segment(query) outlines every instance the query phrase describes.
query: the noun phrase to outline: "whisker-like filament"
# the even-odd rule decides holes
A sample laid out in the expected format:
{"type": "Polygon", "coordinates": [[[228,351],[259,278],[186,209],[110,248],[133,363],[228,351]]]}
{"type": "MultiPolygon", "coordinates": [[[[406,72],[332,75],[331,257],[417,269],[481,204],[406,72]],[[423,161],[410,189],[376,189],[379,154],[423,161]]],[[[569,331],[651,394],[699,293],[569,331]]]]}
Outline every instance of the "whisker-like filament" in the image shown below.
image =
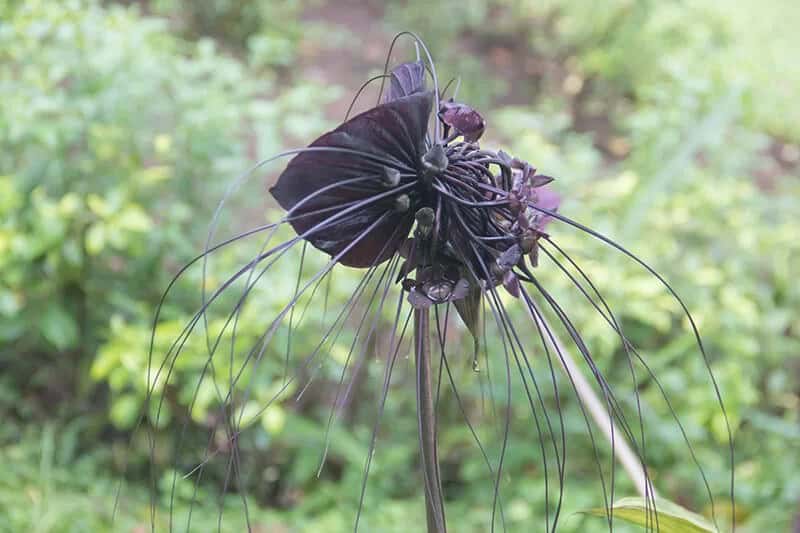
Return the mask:
{"type": "MultiPolygon", "coordinates": [[[[647,519],[646,528],[652,519],[656,521],[655,527],[658,527],[655,506],[656,491],[647,472],[647,464],[646,443],[639,391],[639,384],[633,364],[631,353],[631,344],[625,336],[620,325],[605,300],[585,272],[579,268],[573,259],[548,237],[544,237],[546,241],[560,252],[579,273],[592,290],[603,306],[604,310],[599,307],[583,286],[543,245],[541,249],[568,278],[589,303],[593,307],[618,335],[621,341],[632,382],[632,390],[636,405],[637,417],[639,425],[639,446],[641,450],[641,470],[632,470],[631,466],[626,466],[640,493],[647,503],[646,507],[647,519]]],[[[621,450],[623,456],[632,455],[627,449],[621,450]]],[[[627,443],[623,441],[619,444],[622,448],[627,448],[627,443]]],[[[629,463],[631,459],[625,459],[622,464],[629,463]]]]}
{"type": "MultiPolygon", "coordinates": [[[[314,275],[310,281],[306,282],[273,322],[263,337],[258,342],[261,346],[255,358],[253,374],[254,375],[272,336],[280,323],[286,315],[294,306],[302,294],[321,277],[329,272],[337,262],[335,257],[326,266],[323,270],[314,275]]],[[[276,395],[262,408],[256,413],[256,417],[260,416],[294,380],[298,372],[290,379],[286,380],[276,395]]],[[[331,329],[321,340],[317,348],[302,364],[300,368],[307,368],[322,346],[328,339],[331,329]]],[[[344,250],[339,255],[343,255],[362,238],[381,222],[383,218],[379,218],[374,224],[363,233],[361,237],[357,238],[344,250]]],[[[355,303],[360,296],[362,292],[358,289],[342,311],[349,309],[347,316],[355,309],[355,303]]],[[[251,382],[245,390],[242,403],[246,404],[251,393],[253,382],[251,378],[251,382]]],[[[374,266],[362,280],[361,286],[365,288],[374,271],[374,266]]],[[[237,425],[241,424],[243,413],[241,410],[237,425]]],[[[339,334],[344,324],[344,320],[340,321],[339,334]]],[[[245,361],[245,366],[252,355],[252,350],[245,361]]],[[[241,370],[234,383],[239,380],[241,370]]],[[[231,465],[229,461],[229,470],[231,465]]]]}
{"type": "MultiPolygon", "coordinates": [[[[201,315],[199,311],[195,316],[176,342],[178,344],[173,344],[164,361],[164,363],[156,374],[155,379],[158,380],[158,377],[166,362],[171,359],[172,361],[169,365],[166,377],[166,381],[169,382],[172,371],[176,359],[188,337],[201,315]],[[175,353],[171,355],[174,349],[175,353]]],[[[214,344],[210,355],[203,369],[198,384],[198,388],[211,364],[211,358],[227,326],[240,308],[248,294],[250,289],[248,288],[242,296],[223,327],[223,328],[214,344]]],[[[248,266],[243,269],[240,269],[232,278],[225,282],[221,288],[216,291],[214,295],[207,301],[201,311],[203,312],[217,297],[221,292],[231,285],[231,283],[245,272],[251,266],[248,266]]],[[[380,218],[375,222],[362,235],[362,237],[357,238],[340,253],[341,256],[348,250],[357,244],[359,240],[369,233],[370,230],[381,222],[384,218],[380,218]]],[[[298,298],[294,298],[291,304],[288,306],[281,312],[271,328],[269,337],[271,337],[271,333],[274,333],[276,325],[282,320],[284,315],[291,309],[298,298]]],[[[272,263],[263,269],[257,278],[251,283],[250,288],[252,288],[258,280],[280,256],[280,254],[277,258],[273,259],[272,263]]],[[[157,425],[161,410],[161,406],[164,396],[162,395],[158,403],[158,408],[156,414],[156,423],[157,425]]],[[[336,258],[329,263],[327,268],[328,270],[336,264],[336,258]]],[[[177,471],[173,477],[173,496],[174,494],[174,488],[177,475],[177,471]]],[[[284,243],[281,255],[289,248],[284,243]]],[[[263,253],[259,255],[259,260],[269,254],[263,253]]],[[[307,289],[311,282],[303,287],[303,292],[307,289]]],[[[254,261],[250,263],[253,267],[258,262],[254,261]]],[[[229,391],[229,395],[233,392],[232,386],[229,391]]],[[[322,274],[318,273],[313,281],[322,274]]],[[[297,238],[289,243],[297,242],[297,238]]],[[[262,353],[266,345],[262,349],[262,353]]],[[[154,453],[152,449],[150,453],[154,453]]],[[[170,514],[170,522],[171,520],[171,512],[170,514]]],[[[195,403],[193,399],[192,404],[195,403]]]]}
{"type": "MultiPolygon", "coordinates": [[[[322,470],[329,450],[331,432],[334,424],[337,410],[341,409],[342,396],[340,395],[352,354],[359,337],[362,328],[370,311],[368,306],[360,319],[352,342],[344,363],[326,426],[324,440],[323,450],[321,454],[320,463],[317,473],[318,478],[322,470]]],[[[385,270],[376,284],[372,297],[373,300],[385,278],[384,288],[381,294],[377,309],[372,313],[373,317],[366,337],[362,342],[363,347],[360,353],[359,362],[364,360],[369,343],[376,331],[378,323],[398,265],[397,261],[393,260],[385,270]]],[[[349,394],[349,385],[343,397],[346,398],[349,394]]]]}
{"type": "MultiPolygon", "coordinates": [[[[686,431],[670,401],[660,381],[633,344],[627,339],[602,296],[583,270],[578,266],[576,262],[550,239],[546,239],[550,245],[554,246],[572,265],[580,274],[595,293],[605,308],[605,312],[599,309],[596,304],[587,296],[593,306],[609,325],[620,337],[626,352],[631,353],[644,368],[650,378],[656,385],[664,401],[680,432],[704,485],[709,501],[713,500],[713,496],[707,476],[686,433],[686,431]]],[[[654,507],[655,505],[656,492],[649,482],[645,493],[649,492],[654,507]]],[[[639,403],[638,391],[635,391],[639,411],[641,417],[641,410],[639,403]]],[[[655,521],[659,516],[654,513],[655,521]]],[[[586,293],[581,286],[580,291],[586,293]]],[[[580,287],[576,280],[575,284],[580,287]]],[[[646,468],[645,464],[641,465],[646,468]]]]}
{"type": "MultiPolygon", "coordinates": [[[[538,207],[531,203],[531,207],[580,230],[621,252],[645,269],[649,274],[653,275],[668,292],[681,308],[684,315],[688,321],[701,355],[714,391],[715,398],[722,414],[726,428],[728,439],[730,471],[730,478],[731,509],[732,523],[735,523],[735,498],[733,498],[735,481],[735,456],[732,433],[730,423],[719,386],[712,370],[710,361],[702,341],[697,325],[683,300],[666,280],[653,268],[637,256],[611,239],[592,229],[552,210],[538,207]]],[[[711,507],[712,520],[717,523],[716,509],[713,498],[710,503],[711,507]]]]}
{"type": "MultiPolygon", "coordinates": [[[[490,477],[494,478],[495,472],[488,454],[477,433],[474,426],[471,422],[464,403],[458,391],[458,387],[449,365],[445,347],[445,343],[447,316],[444,319],[446,328],[442,329],[439,320],[438,306],[434,310],[436,318],[436,328],[441,358],[441,367],[443,367],[448,377],[450,388],[456,400],[457,406],[468,429],[480,452],[483,460],[486,465],[490,477]]],[[[501,524],[504,531],[506,530],[505,517],[503,508],[502,499],[498,499],[498,504],[500,515],[501,524]]],[[[447,308],[449,311],[449,304],[447,308]]]]}
{"type": "Polygon", "coordinates": [[[598,447],[584,401],[579,392],[579,387],[576,380],[580,374],[576,372],[571,371],[564,352],[554,333],[525,289],[521,288],[520,293],[526,303],[526,307],[540,335],[544,332],[549,343],[555,351],[571,385],[580,409],[591,445],[594,463],[597,469],[607,516],[606,516],[609,528],[613,527],[610,511],[609,498],[605,476],[599,454],[598,447]]]}
{"type": "Polygon", "coordinates": [[[376,443],[379,425],[382,418],[390,386],[392,373],[399,352],[413,314],[413,309],[407,312],[395,345],[395,331],[400,322],[403,300],[402,293],[398,298],[398,304],[396,312],[389,345],[389,355],[386,365],[383,382],[378,404],[378,409],[372,431],[363,473],[358,505],[355,520],[354,531],[358,531],[359,524],[363,508],[368,476],[376,443]]]}

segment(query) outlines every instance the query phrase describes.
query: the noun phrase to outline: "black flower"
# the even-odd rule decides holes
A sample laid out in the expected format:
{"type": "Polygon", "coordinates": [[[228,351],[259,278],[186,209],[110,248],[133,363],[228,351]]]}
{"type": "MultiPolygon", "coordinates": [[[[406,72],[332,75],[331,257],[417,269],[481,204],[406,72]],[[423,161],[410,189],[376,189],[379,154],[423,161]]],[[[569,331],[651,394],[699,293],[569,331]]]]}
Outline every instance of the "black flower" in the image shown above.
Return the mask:
{"type": "MultiPolygon", "coordinates": [[[[381,418],[399,353],[410,343],[407,328],[413,316],[416,371],[419,413],[433,413],[434,405],[430,385],[431,348],[428,328],[433,316],[440,386],[445,375],[466,421],[470,423],[448,361],[452,355],[447,330],[449,309],[454,308],[473,338],[473,368],[477,369],[480,344],[491,328],[497,341],[492,356],[483,342],[483,365],[499,364],[505,372],[505,414],[494,413],[501,438],[498,455],[490,457],[476,432],[471,431],[492,480],[490,528],[503,519],[501,482],[512,418],[511,393],[523,394],[538,435],[544,494],[545,529],[554,532],[561,512],[568,442],[561,402],[570,390],[575,393],[592,449],[606,508],[614,497],[614,470],[605,473],[583,401],[593,398],[594,409],[613,419],[611,448],[630,442],[628,470],[640,463],[640,472],[630,474],[651,509],[656,502],[647,466],[644,421],[640,407],[640,380],[654,381],[673,415],[663,388],[586,272],[549,234],[549,224],[555,221],[616,249],[652,274],[681,306],[695,334],[704,362],[708,364],[694,321],[673,289],[648,265],[613,240],[558,212],[560,197],[550,187],[553,179],[522,159],[480,146],[488,124],[476,109],[440,92],[434,65],[423,43],[413,36],[427,59],[404,63],[380,76],[387,88],[374,107],[350,119],[304,148],[275,156],[294,156],[269,192],[286,212],[278,222],[253,229],[207,249],[199,258],[204,265],[211,254],[240,239],[268,232],[262,251],[208,295],[203,288],[202,306],[167,352],[154,377],[170,377],[178,357],[197,325],[207,323],[206,315],[238,281],[245,284],[215,339],[206,338],[209,355],[195,395],[214,366],[214,358],[224,335],[231,335],[227,392],[219,395],[225,447],[232,450],[224,472],[225,489],[232,476],[241,476],[237,449],[243,429],[233,414],[248,404],[253,381],[242,391],[240,376],[255,375],[265,350],[274,345],[277,331],[285,332],[285,362],[281,385],[262,409],[270,407],[299,380],[307,380],[298,397],[315,378],[323,354],[338,340],[346,323],[356,329],[332,399],[321,458],[325,464],[331,430],[355,380],[345,387],[346,376],[360,367],[370,354],[385,357],[385,372],[362,483],[360,511],[381,418]],[[632,382],[627,404],[619,399],[566,310],[537,274],[542,267],[564,275],[581,300],[617,336],[632,382]],[[256,284],[286,258],[298,243],[302,243],[292,295],[277,313],[257,316],[267,322],[235,373],[238,322],[256,284]],[[338,266],[357,268],[360,281],[339,310],[327,310],[327,290],[317,290],[338,266]],[[294,369],[289,363],[297,355],[292,343],[297,328],[308,324],[306,310],[324,294],[320,324],[306,330],[305,345],[312,344],[294,369]],[[388,340],[381,337],[379,324],[393,290],[398,298],[388,340]],[[306,243],[328,255],[327,263],[309,275],[305,265],[306,243]],[[581,386],[577,369],[557,335],[567,336],[592,384],[581,386]],[[297,235],[275,245],[270,239],[287,223],[297,235]],[[507,306],[512,305],[526,312],[526,323],[507,306]],[[569,379],[558,380],[557,367],[563,366],[569,379]]],[[[419,414],[422,463],[426,465],[425,490],[429,530],[444,530],[444,509],[438,468],[427,469],[436,446],[436,424],[419,414]]],[[[211,459],[207,448],[197,460],[198,477],[211,459]]],[[[676,415],[674,420],[691,452],[691,445],[676,415]]],[[[711,375],[715,396],[722,406],[720,394],[711,375]]],[[[707,477],[692,453],[704,483],[707,477]]],[[[607,430],[609,420],[599,422],[607,430]]]]}
{"type": "MultiPolygon", "coordinates": [[[[400,65],[391,71],[388,90],[382,103],[323,135],[290,162],[271,191],[278,203],[292,214],[290,223],[305,240],[349,267],[372,267],[396,255],[403,248],[410,251],[402,270],[403,286],[410,292],[409,301],[416,307],[462,299],[471,291],[485,291],[487,286],[503,285],[513,296],[519,296],[518,274],[538,263],[538,242],[553,210],[558,208],[558,196],[545,186],[553,179],[536,173],[531,165],[504,153],[482,149],[478,142],[485,129],[485,120],[476,110],[451,98],[444,101],[427,89],[424,63],[417,61],[400,65]],[[441,127],[429,132],[430,121],[440,121],[441,127]],[[415,239],[409,235],[416,218],[417,228],[415,239]],[[446,296],[430,297],[439,291],[446,291],[446,296]],[[443,277],[445,272],[456,272],[451,278],[443,277]]],[[[468,317],[478,314],[464,311],[463,304],[457,308],[473,332],[478,330],[468,317]]]]}

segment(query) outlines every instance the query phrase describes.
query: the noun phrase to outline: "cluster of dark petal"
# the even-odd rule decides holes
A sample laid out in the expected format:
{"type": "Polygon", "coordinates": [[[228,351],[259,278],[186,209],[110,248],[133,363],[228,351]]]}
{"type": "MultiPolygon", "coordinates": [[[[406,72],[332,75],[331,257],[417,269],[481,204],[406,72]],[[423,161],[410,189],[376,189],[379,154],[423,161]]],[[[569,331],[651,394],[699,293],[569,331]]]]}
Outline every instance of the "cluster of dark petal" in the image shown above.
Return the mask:
{"type": "Polygon", "coordinates": [[[405,258],[398,277],[412,305],[418,308],[454,301],[461,316],[475,333],[474,317],[483,291],[502,284],[511,295],[519,296],[519,279],[537,265],[538,243],[553,211],[558,208],[559,197],[547,187],[553,178],[539,174],[530,164],[502,152],[482,149],[479,143],[485,129],[485,120],[474,108],[426,89],[424,64],[420,61],[400,65],[391,72],[388,90],[381,104],[351,119],[313,142],[309,148],[291,161],[271,191],[278,202],[292,214],[290,222],[298,234],[345,265],[364,268],[380,263],[398,254],[405,258]]]}

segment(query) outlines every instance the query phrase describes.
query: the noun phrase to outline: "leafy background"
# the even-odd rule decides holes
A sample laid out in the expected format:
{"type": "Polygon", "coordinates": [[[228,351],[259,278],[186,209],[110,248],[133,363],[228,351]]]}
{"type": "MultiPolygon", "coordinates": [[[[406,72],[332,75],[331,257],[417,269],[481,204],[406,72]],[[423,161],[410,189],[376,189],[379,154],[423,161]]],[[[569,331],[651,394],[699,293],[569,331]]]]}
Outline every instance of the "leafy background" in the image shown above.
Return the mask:
{"type": "MultiPolygon", "coordinates": [[[[0,0],[0,415],[0,531],[137,531],[149,528],[148,442],[132,434],[147,388],[147,349],[153,312],[168,281],[203,245],[213,210],[229,185],[254,162],[293,144],[303,144],[339,120],[359,83],[380,69],[392,33],[413,28],[429,42],[443,77],[461,74],[461,97],[485,110],[492,144],[501,144],[558,178],[564,212],[615,238],[650,262],[676,286],[700,324],[730,415],[736,441],[737,511],[741,531],[790,531],[800,509],[800,299],[798,286],[800,193],[800,65],[796,60],[800,7],[793,0],[668,2],[471,0],[363,2],[318,0],[101,2],[88,0],[0,0]],[[117,487],[126,478],[115,523],[111,521],[117,487]]],[[[253,469],[239,488],[250,495],[252,522],[258,531],[348,531],[352,526],[383,365],[370,362],[332,444],[329,474],[315,475],[328,405],[324,394],[281,402],[255,420],[247,434],[253,469]]],[[[655,370],[686,426],[724,512],[726,474],[724,425],[680,309],[640,269],[565,229],[553,233],[588,269],[655,370]]],[[[417,476],[413,389],[401,381],[392,391],[365,505],[365,529],[402,532],[420,521],[422,503],[417,476]]],[[[483,531],[491,505],[491,483],[451,397],[444,410],[442,442],[451,530],[483,531]]],[[[516,394],[504,497],[508,530],[525,531],[542,520],[543,483],[526,401],[516,394]]],[[[651,382],[641,390],[656,437],[647,448],[659,491],[703,515],[711,513],[681,441],[651,382]]],[[[202,390],[192,410],[187,409],[206,355],[189,347],[179,362],[155,436],[170,440],[182,425],[198,436],[213,430],[214,391],[202,390]]],[[[573,513],[602,503],[577,405],[563,405],[571,444],[580,452],[570,455],[563,531],[605,530],[604,521],[573,513]]],[[[555,272],[542,275],[569,309],[611,382],[625,383],[624,354],[602,323],[555,272]]],[[[192,270],[176,287],[164,311],[156,348],[163,352],[198,306],[201,274],[192,270]]],[[[200,532],[217,527],[220,484],[213,471],[199,488],[192,524],[200,532]]],[[[223,215],[221,227],[242,229],[263,222],[270,205],[264,194],[252,194],[223,215]]],[[[223,530],[244,530],[240,497],[228,494],[223,530]]],[[[258,290],[259,310],[278,309],[292,287],[258,290]]],[[[482,393],[469,369],[458,368],[467,402],[478,411],[482,393]]],[[[240,266],[254,251],[244,246],[225,251],[218,260],[222,268],[240,266]]],[[[167,507],[171,458],[156,457],[164,472],[155,504],[167,507]]],[[[283,355],[278,349],[265,354],[266,376],[279,380],[283,355]]],[[[192,500],[193,483],[180,480],[175,503],[179,510],[192,500]]],[[[331,303],[343,302],[355,279],[338,277],[331,303]]],[[[298,351],[313,349],[313,331],[295,331],[298,351]]],[[[251,401],[260,406],[275,390],[267,378],[251,401]]],[[[242,344],[260,335],[258,322],[241,324],[242,344]]],[[[247,190],[259,192],[276,169],[269,169],[247,190]]],[[[621,496],[633,490],[620,479],[621,496]]]]}

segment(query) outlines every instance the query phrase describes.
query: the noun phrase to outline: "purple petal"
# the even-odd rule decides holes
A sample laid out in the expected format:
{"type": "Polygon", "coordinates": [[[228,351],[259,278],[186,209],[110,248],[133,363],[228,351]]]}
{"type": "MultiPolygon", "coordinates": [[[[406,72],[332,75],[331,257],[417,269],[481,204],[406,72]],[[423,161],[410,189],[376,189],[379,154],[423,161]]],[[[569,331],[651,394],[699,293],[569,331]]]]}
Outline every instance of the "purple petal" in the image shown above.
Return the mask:
{"type": "Polygon", "coordinates": [[[426,88],[425,78],[426,74],[424,63],[421,61],[404,63],[394,68],[390,74],[390,84],[384,99],[384,104],[400,98],[424,92],[426,88]]]}
{"type": "Polygon", "coordinates": [[[511,271],[507,271],[503,277],[503,285],[507,292],[516,298],[518,298],[520,293],[519,278],[511,271]]]}
{"type": "MultiPolygon", "coordinates": [[[[536,197],[533,203],[535,206],[552,211],[557,211],[560,204],[560,195],[559,195],[549,187],[545,186],[536,189],[536,197]]],[[[538,229],[542,229],[551,221],[553,217],[545,213],[538,211],[537,223],[538,229]]]]}
{"type": "Polygon", "coordinates": [[[542,187],[537,190],[536,193],[537,198],[534,204],[539,207],[553,211],[559,207],[560,203],[560,195],[550,188],[548,187],[542,187]]]}
{"type": "Polygon", "coordinates": [[[522,253],[519,245],[514,244],[506,250],[497,258],[496,262],[499,268],[504,272],[509,270],[515,266],[519,262],[522,253]]]}
{"type": "MultiPolygon", "coordinates": [[[[430,92],[417,94],[382,104],[355,117],[313,142],[310,147],[340,148],[349,151],[310,151],[301,153],[291,160],[270,192],[279,204],[288,211],[313,194],[327,187],[328,189],[307,200],[293,211],[291,223],[297,233],[301,234],[340,211],[336,207],[349,203],[366,200],[387,189],[383,178],[386,164],[402,172],[417,168],[434,97],[430,92]],[[376,178],[341,187],[330,187],[345,180],[372,176],[376,178]],[[326,208],[333,208],[328,212],[295,218],[299,215],[326,208]]],[[[413,223],[413,214],[393,212],[393,196],[388,196],[384,200],[371,203],[307,237],[311,244],[332,256],[340,253],[380,217],[387,212],[393,213],[360,240],[339,260],[343,265],[365,267],[382,262],[392,256],[406,237],[413,223]]]]}

